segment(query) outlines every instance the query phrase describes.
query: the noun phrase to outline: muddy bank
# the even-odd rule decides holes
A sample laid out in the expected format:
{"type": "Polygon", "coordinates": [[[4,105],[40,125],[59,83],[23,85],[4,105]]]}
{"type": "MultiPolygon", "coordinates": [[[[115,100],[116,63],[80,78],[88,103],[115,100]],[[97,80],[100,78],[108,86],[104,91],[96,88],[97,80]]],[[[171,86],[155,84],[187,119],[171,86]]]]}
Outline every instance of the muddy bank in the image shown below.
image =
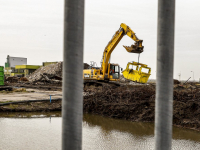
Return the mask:
{"type": "Polygon", "coordinates": [[[7,118],[38,118],[53,117],[61,117],[61,111],[49,111],[43,112],[37,111],[39,112],[2,112],[0,113],[0,117],[7,118]]]}
{"type": "MultiPolygon", "coordinates": [[[[93,95],[89,95],[84,98],[84,112],[91,113],[114,118],[140,122],[154,122],[155,106],[155,88],[151,86],[133,86],[131,87],[120,87],[113,89],[109,88],[105,88],[97,92],[93,95]]],[[[183,89],[179,90],[174,90],[173,113],[173,124],[177,126],[182,127],[198,130],[200,131],[200,94],[199,89],[193,89],[187,90],[183,89]]]]}
{"type": "Polygon", "coordinates": [[[61,91],[62,89],[62,85],[52,84],[39,85],[35,84],[25,83],[26,82],[22,83],[10,83],[6,85],[10,87],[15,87],[24,88],[31,89],[29,88],[34,89],[44,90],[53,91],[61,91]]]}
{"type": "Polygon", "coordinates": [[[41,101],[42,100],[36,100],[20,102],[12,102],[0,103],[0,112],[45,112],[56,111],[60,111],[62,106],[61,105],[61,99],[59,100],[53,100],[52,99],[51,104],[49,100],[45,100],[41,101]]]}

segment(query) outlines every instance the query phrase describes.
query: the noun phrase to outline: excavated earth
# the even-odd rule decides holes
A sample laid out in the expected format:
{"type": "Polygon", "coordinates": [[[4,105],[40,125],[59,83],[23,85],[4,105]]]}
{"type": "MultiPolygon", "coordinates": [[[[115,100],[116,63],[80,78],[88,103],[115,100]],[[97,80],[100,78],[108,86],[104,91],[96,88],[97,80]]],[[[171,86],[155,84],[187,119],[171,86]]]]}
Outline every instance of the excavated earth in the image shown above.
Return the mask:
{"type": "MultiPolygon", "coordinates": [[[[155,106],[155,87],[150,85],[146,86],[136,85],[134,86],[127,86],[114,88],[104,87],[100,92],[100,90],[93,95],[89,95],[84,97],[84,112],[102,115],[114,118],[142,122],[154,122],[155,106]]],[[[187,89],[182,87],[178,87],[174,89],[173,104],[173,124],[177,126],[198,130],[200,131],[200,90],[191,88],[187,89]]]]}
{"type": "MultiPolygon", "coordinates": [[[[84,92],[83,111],[86,113],[91,113],[114,118],[127,120],[141,122],[154,122],[155,106],[155,85],[148,84],[150,85],[123,85],[119,87],[112,86],[94,87],[85,87],[84,92]]],[[[180,127],[188,128],[200,131],[200,89],[197,87],[189,85],[184,87],[178,86],[174,88],[173,105],[173,124],[180,127]]],[[[17,112],[44,111],[54,111],[61,110],[62,106],[61,100],[52,101],[52,103],[46,101],[24,102],[24,103],[4,105],[0,102],[0,112],[8,112],[13,111],[17,112]]],[[[48,87],[57,90],[61,90],[61,85],[54,86],[52,85],[45,85],[47,91],[48,87]]],[[[37,84],[33,86],[37,89],[37,84]]],[[[42,87],[38,86],[38,90],[42,87]]],[[[31,84],[30,87],[25,88],[31,88],[31,84]]],[[[24,86],[24,84],[21,85],[24,86]]]]}

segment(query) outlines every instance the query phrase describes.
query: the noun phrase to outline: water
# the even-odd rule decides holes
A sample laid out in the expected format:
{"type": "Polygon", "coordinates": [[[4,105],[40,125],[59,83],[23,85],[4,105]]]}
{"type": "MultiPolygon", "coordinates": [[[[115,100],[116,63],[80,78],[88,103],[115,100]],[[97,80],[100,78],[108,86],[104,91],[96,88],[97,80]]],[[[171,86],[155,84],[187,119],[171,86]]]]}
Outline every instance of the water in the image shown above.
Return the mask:
{"type": "MultiPolygon", "coordinates": [[[[22,113],[2,114],[0,116],[0,136],[1,134],[0,143],[0,150],[26,149],[27,150],[44,150],[42,149],[54,150],[61,149],[61,121],[60,112],[56,112],[52,113],[30,113],[20,114],[22,113]]],[[[138,123],[121,120],[112,119],[94,115],[85,114],[83,118],[83,150],[97,150],[106,149],[113,150],[134,149],[139,150],[143,149],[146,150],[150,150],[154,148],[154,125],[151,123],[138,123]]],[[[173,132],[173,150],[196,150],[200,149],[200,133],[195,131],[183,129],[178,128],[174,127],[173,132]]]]}

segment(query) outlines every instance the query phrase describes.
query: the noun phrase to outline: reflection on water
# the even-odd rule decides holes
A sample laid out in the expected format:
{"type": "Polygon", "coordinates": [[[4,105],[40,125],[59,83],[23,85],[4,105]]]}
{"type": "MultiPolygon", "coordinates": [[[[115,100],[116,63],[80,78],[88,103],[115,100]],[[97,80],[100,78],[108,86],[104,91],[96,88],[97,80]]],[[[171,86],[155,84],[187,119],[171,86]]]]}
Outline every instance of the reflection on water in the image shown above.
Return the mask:
{"type": "Polygon", "coordinates": [[[88,149],[104,149],[102,148],[115,150],[117,149],[121,150],[122,149],[153,149],[154,143],[153,132],[153,124],[149,123],[139,123],[131,122],[123,120],[118,120],[110,118],[107,118],[100,116],[85,114],[83,118],[83,124],[85,131],[83,129],[83,134],[88,135],[91,139],[92,143],[88,149]]]}
{"type": "MultiPolygon", "coordinates": [[[[0,143],[0,150],[3,149],[24,149],[28,150],[45,149],[52,150],[57,149],[61,149],[61,112],[52,112],[50,113],[5,113],[0,115],[0,136],[1,134],[0,143]]],[[[151,123],[141,123],[131,122],[123,120],[119,120],[93,115],[85,114],[83,118],[83,149],[88,150],[96,150],[107,149],[111,150],[120,149],[118,150],[125,149],[127,150],[132,149],[153,149],[154,145],[154,125],[151,123]]],[[[195,131],[182,129],[174,127],[173,132],[173,149],[176,150],[182,149],[183,150],[194,150],[200,148],[200,133],[195,131]]]]}
{"type": "MultiPolygon", "coordinates": [[[[124,139],[119,139],[121,140],[127,144],[127,139],[132,141],[125,146],[128,149],[153,149],[154,147],[154,124],[152,123],[145,123],[133,122],[122,120],[118,120],[95,115],[85,114],[83,118],[83,122],[87,125],[92,128],[96,128],[98,127],[100,131],[100,136],[103,135],[102,138],[105,136],[112,137],[113,132],[114,134],[119,133],[119,136],[126,134],[126,140],[124,139]]],[[[185,150],[199,150],[200,148],[200,132],[195,131],[186,129],[176,128],[178,127],[173,127],[173,135],[172,146],[174,150],[180,150],[178,149],[185,150]]],[[[112,142],[121,148],[117,143],[114,143],[118,141],[112,142]]],[[[125,144],[122,143],[123,147],[125,144]]],[[[101,141],[98,142],[101,143],[101,141]]]]}
{"type": "Polygon", "coordinates": [[[86,114],[83,117],[83,121],[87,123],[90,127],[94,127],[97,126],[101,127],[102,131],[103,132],[108,133],[113,131],[114,130],[121,132],[124,132],[129,133],[135,136],[153,136],[154,132],[154,128],[153,123],[146,123],[132,122],[123,120],[119,120],[110,118],[106,118],[101,116],[86,114]]]}

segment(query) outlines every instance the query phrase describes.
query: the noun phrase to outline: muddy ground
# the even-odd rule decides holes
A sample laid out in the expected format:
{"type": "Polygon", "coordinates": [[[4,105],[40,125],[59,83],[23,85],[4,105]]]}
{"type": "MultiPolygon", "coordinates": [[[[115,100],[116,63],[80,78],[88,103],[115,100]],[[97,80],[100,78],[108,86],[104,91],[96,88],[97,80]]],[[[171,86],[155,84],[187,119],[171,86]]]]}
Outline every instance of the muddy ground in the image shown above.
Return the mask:
{"type": "MultiPolygon", "coordinates": [[[[119,119],[123,119],[132,121],[145,122],[154,122],[155,104],[155,85],[124,85],[120,87],[107,86],[101,87],[85,87],[84,89],[85,95],[84,93],[83,110],[86,113],[90,113],[119,119]]],[[[200,131],[200,92],[199,88],[194,86],[189,85],[186,87],[175,87],[174,91],[173,112],[173,124],[177,126],[182,127],[198,130],[200,131]]],[[[0,102],[0,112],[10,112],[8,111],[16,112],[20,112],[47,111],[56,111],[61,110],[61,100],[51,102],[47,101],[29,102],[14,104],[4,105],[5,102],[0,102]]],[[[62,87],[61,86],[50,86],[52,90],[52,87],[56,90],[62,87]]],[[[45,85],[46,88],[42,88],[47,90],[49,85],[45,85]]],[[[38,89],[41,89],[42,87],[38,85],[38,89]]],[[[25,88],[31,88],[31,84],[29,86],[25,88]]],[[[37,84],[33,86],[37,89],[37,84]]]]}
{"type": "MultiPolygon", "coordinates": [[[[95,92],[95,95],[84,96],[84,112],[91,113],[114,118],[142,122],[154,122],[155,106],[155,87],[150,85],[146,86],[128,86],[113,88],[103,88],[102,91],[95,92]]],[[[198,130],[200,131],[200,91],[198,88],[194,89],[193,88],[185,89],[181,87],[177,87],[174,91],[173,102],[173,124],[177,126],[198,130]]]]}
{"type": "Polygon", "coordinates": [[[37,84],[30,84],[29,82],[25,83],[27,82],[22,83],[24,82],[20,83],[11,83],[5,85],[7,86],[16,87],[23,88],[31,89],[29,88],[34,89],[42,90],[55,91],[61,91],[62,89],[62,85],[60,84],[52,84],[46,83],[48,84],[41,84],[43,85],[39,84],[35,83],[37,84]]]}
{"type": "Polygon", "coordinates": [[[35,101],[37,100],[33,101],[16,103],[6,102],[8,103],[12,103],[10,104],[3,105],[6,103],[0,103],[0,112],[45,112],[56,111],[60,111],[61,109],[61,100],[52,100],[51,103],[47,100],[43,101],[35,101]]]}

